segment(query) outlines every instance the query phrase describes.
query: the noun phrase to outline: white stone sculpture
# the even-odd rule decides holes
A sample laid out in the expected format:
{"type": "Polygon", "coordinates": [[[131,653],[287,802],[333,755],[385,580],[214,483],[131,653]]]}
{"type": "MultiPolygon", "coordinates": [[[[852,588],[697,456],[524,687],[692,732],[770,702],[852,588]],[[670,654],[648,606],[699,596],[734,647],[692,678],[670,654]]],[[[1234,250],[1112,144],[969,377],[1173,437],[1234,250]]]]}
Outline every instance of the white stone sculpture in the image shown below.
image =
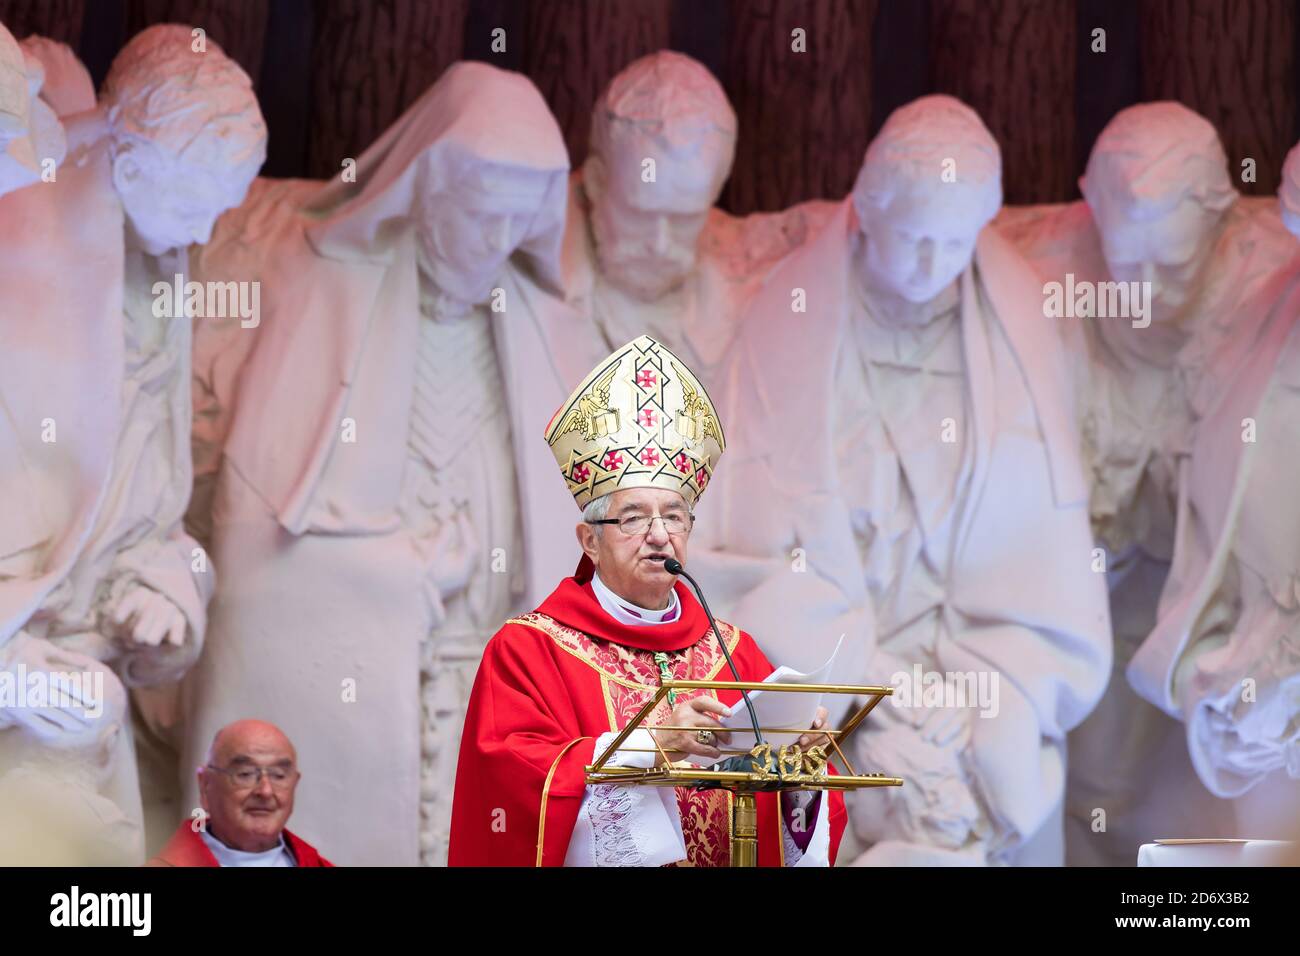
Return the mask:
{"type": "Polygon", "coordinates": [[[236,281],[235,295],[217,300],[194,325],[191,392],[192,410],[191,450],[193,458],[193,489],[185,520],[186,530],[211,551],[213,507],[224,450],[232,422],[236,390],[246,362],[258,340],[263,310],[262,276],[268,268],[267,251],[278,243],[277,232],[300,228],[299,211],[324,185],[318,180],[255,178],[243,203],[219,218],[209,242],[195,249],[190,261],[192,279],[205,288],[230,288],[224,284],[236,281]]]}
{"type": "Polygon", "coordinates": [[[613,79],[593,110],[589,156],[583,166],[580,195],[575,196],[586,215],[590,253],[596,269],[581,277],[592,287],[581,291],[598,299],[591,307],[597,325],[609,339],[623,340],[636,329],[629,323],[629,310],[639,313],[636,323],[651,322],[655,334],[663,324],[677,337],[686,338],[680,320],[675,321],[670,307],[685,304],[685,286],[695,270],[700,240],[733,163],[737,131],[736,117],[719,83],[701,64],[682,54],[663,51],[636,60],[613,79]],[[635,306],[659,305],[653,316],[635,306]]]}
{"type": "MultiPolygon", "coordinates": [[[[1294,490],[1300,485],[1300,332],[1300,219],[1296,218],[1300,151],[1292,150],[1285,165],[1277,215],[1259,219],[1237,245],[1249,249],[1263,277],[1241,288],[1240,267],[1229,269],[1226,305],[1206,314],[1185,362],[1201,374],[1191,382],[1190,400],[1198,422],[1182,474],[1178,543],[1154,630],[1133,657],[1127,674],[1140,695],[1186,724],[1187,747],[1199,777],[1217,798],[1241,798],[1237,835],[1284,837],[1294,824],[1296,800],[1300,797],[1300,513],[1294,490]],[[1273,242],[1279,221],[1290,230],[1280,244],[1273,242]]],[[[1235,265],[1229,250],[1213,264],[1216,271],[1235,265]]]]}
{"type": "Polygon", "coordinates": [[[59,117],[69,117],[95,108],[97,103],[95,88],[88,70],[67,44],[37,35],[30,35],[21,41],[20,45],[27,56],[39,62],[44,72],[44,80],[39,95],[59,117]]]}
{"type": "Polygon", "coordinates": [[[1300,239],[1300,144],[1290,150],[1284,162],[1281,182],[1278,195],[1279,213],[1284,226],[1294,235],[1300,239]]]}
{"type": "Polygon", "coordinates": [[[340,156],[341,178],[324,187],[263,183],[249,206],[224,223],[200,266],[206,279],[260,282],[261,319],[256,328],[229,328],[224,341],[204,350],[205,441],[225,454],[213,495],[212,551],[220,574],[206,653],[191,682],[188,764],[198,760],[215,727],[251,713],[275,722],[298,741],[304,779],[295,811],[295,831],[331,847],[331,858],[342,864],[442,863],[463,711],[484,642],[517,606],[521,551],[509,425],[488,316],[525,324],[539,297],[558,295],[568,160],[560,131],[536,88],[523,76],[478,63],[456,63],[355,163],[340,156]]]}
{"type": "MultiPolygon", "coordinates": [[[[264,157],[266,132],[247,76],[213,44],[195,53],[189,28],[166,24],[140,33],[117,55],[107,79],[101,109],[69,121],[70,159],[53,182],[6,197],[0,216],[21,222],[22,245],[5,254],[0,286],[5,347],[0,375],[5,411],[0,476],[7,501],[27,503],[1,521],[0,654],[7,672],[83,671],[102,684],[105,706],[90,720],[81,706],[14,708],[0,715],[7,729],[0,731],[0,792],[24,809],[60,793],[50,845],[76,847],[68,832],[83,833],[86,858],[96,862],[141,863],[144,849],[136,755],[123,685],[137,689],[135,709],[147,733],[164,734],[175,727],[176,709],[168,693],[152,689],[178,679],[200,653],[211,583],[211,564],[179,526],[189,493],[189,322],[157,288],[185,272],[185,245],[205,240],[217,215],[239,200],[264,157]]],[[[26,848],[42,853],[39,838],[26,848]]]]}
{"type": "Polygon", "coordinates": [[[668,346],[709,382],[738,333],[745,305],[780,258],[809,238],[829,215],[834,203],[813,201],[779,212],[736,217],[714,207],[734,159],[737,120],[720,84],[701,63],[677,52],[661,51],[635,60],[615,76],[594,106],[589,156],[571,179],[564,245],[565,301],[533,310],[529,324],[504,315],[495,324],[510,405],[523,509],[527,584],[523,606],[534,608],[553,589],[555,574],[579,559],[566,509],[567,489],[555,479],[545,444],[536,440],[577,381],[610,352],[645,333],[668,346]]]}
{"type": "Polygon", "coordinates": [[[1132,693],[1124,673],[1136,650],[1156,624],[1157,604],[1174,550],[1179,478],[1205,380],[1205,355],[1272,268],[1280,242],[1242,207],[1229,179],[1224,151],[1211,124],[1178,103],[1151,103],[1123,110],[1105,127],[1094,148],[1081,186],[1086,199],[1070,205],[1008,212],[998,223],[1041,272],[1045,318],[1062,326],[1080,377],[1081,427],[1091,488],[1090,508],[1100,564],[1108,579],[1116,652],[1110,687],[1097,711],[1071,737],[1071,774],[1067,829],[1070,862],[1132,865],[1134,846],[1160,835],[1228,836],[1234,832],[1233,810],[1198,787],[1178,739],[1182,729],[1132,693]]]}
{"type": "Polygon", "coordinates": [[[63,160],[66,152],[65,131],[52,110],[39,97],[47,78],[41,62],[26,51],[26,47],[17,43],[4,26],[0,23],[0,195],[39,181],[44,173],[51,176],[63,160]]]}
{"type": "Polygon", "coordinates": [[[1055,326],[1042,320],[1038,279],[1028,265],[988,224],[1001,203],[1000,150],[975,113],[953,98],[931,95],[894,112],[869,149],[855,188],[818,235],[783,261],[755,298],[727,366],[709,388],[731,407],[727,445],[740,461],[713,482],[721,514],[702,517],[691,561],[733,617],[765,621],[765,647],[795,666],[823,661],[842,632],[847,638],[837,679],[899,685],[898,706],[881,704],[860,733],[854,757],[860,770],[897,773],[908,781],[902,789],[861,793],[849,809],[863,864],[1061,862],[1060,810],[1065,774],[1065,736],[1094,706],[1109,672],[1110,643],[1103,581],[1088,567],[1091,545],[1067,357],[1055,326]],[[972,695],[966,706],[930,706],[922,691],[943,677],[950,674],[949,692],[972,695]]]}

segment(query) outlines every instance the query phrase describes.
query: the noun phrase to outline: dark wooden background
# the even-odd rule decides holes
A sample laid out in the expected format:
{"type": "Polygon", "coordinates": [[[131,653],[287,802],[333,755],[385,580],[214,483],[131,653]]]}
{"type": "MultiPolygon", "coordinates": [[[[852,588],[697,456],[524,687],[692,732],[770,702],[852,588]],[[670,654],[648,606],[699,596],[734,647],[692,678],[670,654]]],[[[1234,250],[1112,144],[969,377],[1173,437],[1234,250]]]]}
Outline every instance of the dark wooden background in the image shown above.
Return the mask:
{"type": "Polygon", "coordinates": [[[1284,155],[1300,136],[1296,58],[1300,43],[1300,0],[0,0],[0,18],[18,38],[37,31],[76,48],[98,84],[123,41],[150,23],[172,21],[204,27],[254,78],[271,133],[266,175],[323,177],[338,172],[342,158],[357,155],[452,62],[463,57],[525,72],[536,82],[560,121],[575,165],[584,158],[592,103],[607,81],[631,59],[661,48],[677,49],[702,61],[724,84],[740,119],[740,144],[722,205],[736,213],[776,209],[810,198],[837,198],[849,191],[868,141],[892,109],[928,92],[952,92],[978,110],[1003,146],[1005,197],[1016,204],[1076,198],[1078,177],[1097,133],[1116,111],[1135,102],[1176,98],[1209,118],[1221,131],[1236,177],[1246,157],[1257,161],[1257,183],[1238,183],[1245,193],[1274,193],[1284,155]],[[791,52],[791,30],[806,31],[807,53],[791,52]],[[492,31],[505,29],[506,51],[492,52],[492,31]],[[1106,52],[1092,52],[1093,30],[1105,30],[1106,52]]]}

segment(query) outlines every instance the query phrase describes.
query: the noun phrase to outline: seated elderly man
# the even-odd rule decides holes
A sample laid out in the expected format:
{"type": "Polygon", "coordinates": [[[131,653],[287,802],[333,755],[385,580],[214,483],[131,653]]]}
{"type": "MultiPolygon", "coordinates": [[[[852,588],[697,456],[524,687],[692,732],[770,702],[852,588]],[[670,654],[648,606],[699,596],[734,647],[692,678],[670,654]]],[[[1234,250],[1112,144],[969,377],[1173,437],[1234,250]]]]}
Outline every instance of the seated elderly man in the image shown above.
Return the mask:
{"type": "MultiPolygon", "coordinates": [[[[584,516],[575,530],[584,555],[574,575],[565,579],[536,611],[507,621],[487,645],[471,695],[457,769],[449,857],[450,865],[729,865],[730,796],[724,791],[585,784],[585,769],[666,680],[708,680],[727,668],[719,637],[726,642],[742,681],[760,681],[774,670],[749,635],[719,620],[716,635],[701,606],[664,566],[669,557],[684,563],[695,504],[726,445],[721,426],[704,387],[667,348],[643,335],[598,364],[552,419],[544,435],[584,516]]],[[[845,820],[841,795],[803,792],[758,795],[758,865],[827,865],[833,862],[845,820]]],[[[647,723],[696,730],[636,729],[609,765],[650,767],[668,758],[719,760],[730,736],[717,728],[739,693],[674,692],[649,715],[647,723]]],[[[823,734],[803,734],[801,747],[826,742],[823,734]]],[[[821,727],[826,715],[822,709],[810,729],[821,727]]]]}
{"type": "Polygon", "coordinates": [[[223,867],[332,867],[315,848],[285,828],[293,809],[295,788],[300,778],[294,747],[279,727],[262,721],[249,719],[233,723],[219,730],[212,741],[205,766],[196,769],[203,816],[200,821],[183,821],[161,854],[149,861],[150,866],[223,867]]]}

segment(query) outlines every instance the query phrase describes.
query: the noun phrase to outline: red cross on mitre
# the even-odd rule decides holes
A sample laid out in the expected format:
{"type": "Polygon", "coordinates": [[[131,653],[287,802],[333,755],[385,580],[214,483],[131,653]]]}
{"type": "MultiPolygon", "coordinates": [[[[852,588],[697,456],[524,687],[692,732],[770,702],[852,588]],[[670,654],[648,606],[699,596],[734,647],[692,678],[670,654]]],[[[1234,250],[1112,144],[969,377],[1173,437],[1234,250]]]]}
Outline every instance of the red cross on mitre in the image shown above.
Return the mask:
{"type": "Polygon", "coordinates": [[[657,414],[653,408],[642,408],[638,415],[638,420],[641,425],[647,427],[654,427],[657,423],[657,414]]]}
{"type": "Polygon", "coordinates": [[[660,459],[660,453],[654,448],[648,446],[640,452],[639,459],[642,464],[651,467],[657,465],[660,459]]]}
{"type": "Polygon", "coordinates": [[[645,353],[636,361],[634,381],[646,398],[657,405],[662,409],[664,400],[664,390],[671,378],[665,374],[657,356],[652,353],[645,353]]]}
{"type": "Polygon", "coordinates": [[[602,461],[601,467],[607,471],[614,471],[619,469],[624,464],[624,458],[622,454],[616,451],[611,451],[607,453],[602,461]]]}
{"type": "Polygon", "coordinates": [[[679,454],[673,459],[673,463],[677,470],[683,474],[689,474],[693,467],[693,463],[684,452],[679,454]]]}

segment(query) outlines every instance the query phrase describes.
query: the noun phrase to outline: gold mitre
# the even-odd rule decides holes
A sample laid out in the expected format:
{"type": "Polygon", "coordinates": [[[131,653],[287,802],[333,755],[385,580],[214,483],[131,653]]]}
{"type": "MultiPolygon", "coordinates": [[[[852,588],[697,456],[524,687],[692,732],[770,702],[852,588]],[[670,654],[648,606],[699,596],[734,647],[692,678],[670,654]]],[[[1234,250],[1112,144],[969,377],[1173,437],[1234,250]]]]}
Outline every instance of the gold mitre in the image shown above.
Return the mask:
{"type": "Polygon", "coordinates": [[[656,340],[642,335],[601,362],[557,411],[546,428],[545,437],[580,510],[592,500],[623,488],[654,487],[680,492],[691,508],[702,492],[726,446],[722,428],[705,388],[679,358],[656,340]]]}

